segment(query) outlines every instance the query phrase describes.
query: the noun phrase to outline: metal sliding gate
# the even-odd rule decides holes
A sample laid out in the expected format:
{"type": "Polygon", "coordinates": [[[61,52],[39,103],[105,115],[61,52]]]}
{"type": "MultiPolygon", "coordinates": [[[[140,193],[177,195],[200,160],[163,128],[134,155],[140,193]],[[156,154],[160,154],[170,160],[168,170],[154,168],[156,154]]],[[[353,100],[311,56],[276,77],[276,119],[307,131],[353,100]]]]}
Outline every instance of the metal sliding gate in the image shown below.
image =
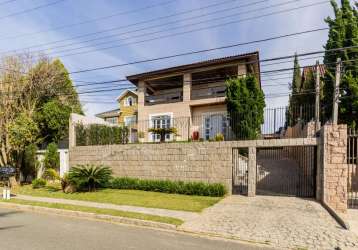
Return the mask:
{"type": "Polygon", "coordinates": [[[348,178],[347,182],[348,200],[348,208],[353,208],[358,209],[358,130],[356,131],[350,129],[348,132],[347,164],[348,168],[348,178]]]}
{"type": "Polygon", "coordinates": [[[257,148],[257,163],[256,186],[256,193],[262,195],[279,195],[303,197],[314,197],[316,188],[316,146],[292,146],[288,147],[279,147],[257,148]]]}

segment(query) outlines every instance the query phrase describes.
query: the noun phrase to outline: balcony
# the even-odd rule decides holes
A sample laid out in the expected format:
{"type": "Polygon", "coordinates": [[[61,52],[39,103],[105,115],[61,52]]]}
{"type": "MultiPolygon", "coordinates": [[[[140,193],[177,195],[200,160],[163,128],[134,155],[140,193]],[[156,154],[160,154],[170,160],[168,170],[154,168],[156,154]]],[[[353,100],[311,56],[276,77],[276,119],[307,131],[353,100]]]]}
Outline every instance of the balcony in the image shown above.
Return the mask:
{"type": "Polygon", "coordinates": [[[225,93],[226,87],[225,81],[230,78],[237,77],[238,73],[238,66],[226,66],[228,67],[217,68],[209,70],[198,72],[192,73],[191,95],[191,99],[194,100],[204,99],[211,98],[225,97],[225,93]]]}
{"type": "Polygon", "coordinates": [[[183,102],[183,75],[175,76],[168,77],[152,80],[146,81],[145,85],[146,89],[145,94],[145,105],[152,105],[168,103],[183,102]]]}
{"type": "Polygon", "coordinates": [[[171,90],[155,92],[154,94],[146,96],[145,99],[145,104],[148,105],[153,105],[166,103],[170,103],[179,102],[183,101],[183,93],[182,88],[177,88],[179,89],[171,89],[171,90]]]}
{"type": "Polygon", "coordinates": [[[216,82],[218,83],[202,84],[192,85],[191,95],[191,99],[194,100],[210,98],[223,97],[225,97],[225,91],[226,89],[225,82],[216,82]]]}

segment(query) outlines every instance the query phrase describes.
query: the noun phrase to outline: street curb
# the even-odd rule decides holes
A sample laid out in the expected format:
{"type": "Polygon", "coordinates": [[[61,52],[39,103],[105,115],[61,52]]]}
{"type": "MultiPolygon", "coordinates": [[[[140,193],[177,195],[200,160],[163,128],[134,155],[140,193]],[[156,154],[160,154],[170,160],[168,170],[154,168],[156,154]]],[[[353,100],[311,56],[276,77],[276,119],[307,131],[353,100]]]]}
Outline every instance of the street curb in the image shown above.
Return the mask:
{"type": "Polygon", "coordinates": [[[227,240],[236,242],[239,241],[242,243],[244,243],[252,246],[253,245],[259,246],[262,248],[269,248],[271,249],[275,246],[271,245],[271,242],[265,242],[250,240],[243,239],[239,237],[226,235],[213,233],[200,232],[192,231],[184,229],[179,226],[178,225],[177,232],[179,232],[187,234],[196,235],[200,237],[214,238],[227,240]]]}
{"type": "Polygon", "coordinates": [[[327,204],[324,202],[322,202],[323,207],[327,210],[330,215],[337,221],[337,223],[341,225],[344,229],[349,230],[350,230],[350,226],[348,222],[338,213],[332,208],[327,204]]]}
{"type": "Polygon", "coordinates": [[[26,205],[11,203],[0,202],[0,206],[3,207],[8,208],[25,211],[35,212],[60,215],[80,218],[100,220],[109,222],[114,223],[127,224],[131,225],[149,227],[168,230],[175,230],[178,228],[174,225],[159,222],[142,220],[133,218],[128,218],[124,217],[99,214],[88,212],[76,211],[45,207],[26,205]]]}

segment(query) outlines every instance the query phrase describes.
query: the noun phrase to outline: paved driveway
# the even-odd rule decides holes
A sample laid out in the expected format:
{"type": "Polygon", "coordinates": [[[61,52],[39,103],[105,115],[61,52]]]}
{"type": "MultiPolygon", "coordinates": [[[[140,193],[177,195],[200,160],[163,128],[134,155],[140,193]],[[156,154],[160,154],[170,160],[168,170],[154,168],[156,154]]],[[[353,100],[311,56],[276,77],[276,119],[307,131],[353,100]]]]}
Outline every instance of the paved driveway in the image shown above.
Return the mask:
{"type": "Polygon", "coordinates": [[[220,235],[237,238],[244,240],[266,243],[274,247],[289,248],[328,249],[334,249],[337,247],[344,249],[358,248],[358,236],[351,232],[341,228],[336,222],[320,204],[312,200],[293,197],[258,196],[251,198],[241,196],[229,196],[214,206],[205,210],[200,217],[192,221],[184,223],[180,228],[184,230],[220,235]]]}

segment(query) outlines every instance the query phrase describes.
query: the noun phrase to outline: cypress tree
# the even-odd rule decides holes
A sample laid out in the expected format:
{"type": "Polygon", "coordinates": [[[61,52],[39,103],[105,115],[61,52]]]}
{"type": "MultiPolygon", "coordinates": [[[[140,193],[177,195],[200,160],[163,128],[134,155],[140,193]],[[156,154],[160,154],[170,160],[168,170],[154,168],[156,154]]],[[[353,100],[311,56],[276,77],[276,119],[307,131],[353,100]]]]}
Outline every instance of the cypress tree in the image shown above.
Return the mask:
{"type": "Polygon", "coordinates": [[[245,139],[255,139],[259,138],[261,125],[264,121],[264,111],[265,105],[264,94],[258,83],[256,77],[252,75],[245,76],[247,77],[231,79],[227,81],[226,96],[227,109],[230,116],[230,124],[236,138],[245,139]]]}
{"type": "MultiPolygon", "coordinates": [[[[324,77],[324,81],[322,103],[322,114],[324,121],[328,121],[331,117],[333,104],[333,94],[335,83],[335,65],[337,58],[341,58],[343,62],[343,68],[340,86],[340,95],[341,95],[339,107],[339,122],[348,124],[351,127],[355,127],[358,122],[358,66],[357,62],[358,56],[358,47],[349,49],[337,51],[326,51],[324,57],[324,62],[326,66],[326,72],[324,77]]],[[[326,18],[325,20],[329,27],[328,41],[324,47],[327,50],[343,47],[358,46],[358,25],[357,2],[355,7],[351,6],[349,0],[341,0],[341,8],[334,0],[330,0],[335,14],[334,20],[330,17],[326,18]]]]}
{"type": "Polygon", "coordinates": [[[294,126],[297,122],[297,110],[299,109],[299,105],[301,104],[300,96],[296,94],[300,93],[302,83],[301,82],[301,71],[298,59],[297,53],[296,52],[294,59],[294,64],[293,77],[291,87],[291,91],[292,95],[290,97],[288,110],[286,116],[286,124],[289,126],[294,126]]]}

